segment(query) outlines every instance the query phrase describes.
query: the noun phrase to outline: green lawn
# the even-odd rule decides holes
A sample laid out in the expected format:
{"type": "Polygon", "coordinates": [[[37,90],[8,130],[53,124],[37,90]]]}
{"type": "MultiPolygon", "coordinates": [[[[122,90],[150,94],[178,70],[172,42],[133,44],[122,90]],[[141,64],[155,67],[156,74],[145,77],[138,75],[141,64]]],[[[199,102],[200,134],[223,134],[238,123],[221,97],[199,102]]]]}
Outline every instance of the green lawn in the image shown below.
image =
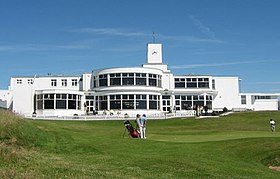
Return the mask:
{"type": "Polygon", "coordinates": [[[183,118],[163,120],[149,120],[147,128],[147,140],[133,139],[126,134],[123,138],[124,127],[122,121],[62,121],[24,120],[2,111],[0,115],[0,135],[1,139],[0,152],[0,178],[255,178],[280,178],[280,172],[269,169],[268,165],[280,166],[280,132],[271,132],[269,126],[269,119],[272,118],[280,122],[280,112],[257,112],[237,113],[218,118],[197,119],[193,118],[183,118]]]}

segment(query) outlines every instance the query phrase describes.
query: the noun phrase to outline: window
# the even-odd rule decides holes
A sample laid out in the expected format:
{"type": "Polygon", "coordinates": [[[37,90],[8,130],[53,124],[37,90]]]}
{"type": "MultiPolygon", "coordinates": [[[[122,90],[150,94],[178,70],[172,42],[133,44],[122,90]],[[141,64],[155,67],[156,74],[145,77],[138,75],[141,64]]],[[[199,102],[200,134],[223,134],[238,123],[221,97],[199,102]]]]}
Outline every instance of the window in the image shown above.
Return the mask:
{"type": "Polygon", "coordinates": [[[67,109],[66,103],[67,101],[67,95],[65,94],[56,94],[56,109],[67,109]]]}
{"type": "Polygon", "coordinates": [[[43,95],[41,94],[37,95],[36,96],[36,109],[41,110],[43,109],[43,95]]]}
{"type": "Polygon", "coordinates": [[[121,109],[121,95],[110,95],[110,109],[121,109]]]}
{"type": "Polygon", "coordinates": [[[187,78],[187,88],[197,88],[197,78],[187,78]]]}
{"type": "Polygon", "coordinates": [[[136,85],[141,85],[146,86],[146,74],[144,73],[136,73],[136,85]]]}
{"type": "Polygon", "coordinates": [[[121,84],[121,74],[119,73],[113,73],[115,74],[110,74],[110,86],[120,86],[121,84]]]}
{"type": "Polygon", "coordinates": [[[99,86],[107,86],[108,84],[107,79],[107,77],[108,79],[107,74],[103,75],[99,75],[99,86]]]}
{"type": "Polygon", "coordinates": [[[123,73],[123,80],[122,84],[125,85],[134,85],[134,73],[123,73]]]}
{"type": "Polygon", "coordinates": [[[77,107],[77,102],[76,104],[77,96],[76,94],[68,94],[68,109],[76,109],[77,107]]]}
{"type": "Polygon", "coordinates": [[[149,95],[149,109],[159,109],[159,96],[155,95],[149,95]]]}
{"type": "Polygon", "coordinates": [[[51,86],[57,86],[57,80],[55,79],[51,79],[51,86]]]}
{"type": "Polygon", "coordinates": [[[123,95],[122,105],[122,109],[134,109],[134,95],[123,95]]]}
{"type": "Polygon", "coordinates": [[[78,84],[78,80],[76,79],[72,79],[72,86],[77,86],[78,84]]]}
{"type": "MultiPolygon", "coordinates": [[[[192,96],[181,96],[181,109],[184,110],[191,110],[192,108],[192,96]]],[[[179,106],[179,103],[178,104],[179,106]]]]}
{"type": "Polygon", "coordinates": [[[98,103],[99,101],[98,105],[100,110],[107,110],[107,96],[99,96],[98,99],[99,100],[98,103]]]}
{"type": "Polygon", "coordinates": [[[54,94],[44,94],[44,109],[54,109],[54,94]]]}
{"type": "Polygon", "coordinates": [[[18,79],[16,80],[17,84],[22,84],[22,79],[18,79]]]}
{"type": "Polygon", "coordinates": [[[246,95],[241,95],[241,104],[246,104],[246,95]]]}
{"type": "Polygon", "coordinates": [[[61,82],[62,86],[67,86],[67,79],[62,79],[61,82]]]}
{"type": "Polygon", "coordinates": [[[149,86],[157,86],[157,75],[153,74],[149,74],[149,86]]]}
{"type": "Polygon", "coordinates": [[[29,85],[33,84],[33,79],[28,79],[27,83],[28,81],[28,84],[31,84],[29,85]]]}
{"type": "Polygon", "coordinates": [[[185,88],[186,87],[185,78],[175,78],[175,88],[185,88]]]}
{"type": "Polygon", "coordinates": [[[212,79],[212,89],[215,90],[215,81],[216,80],[212,79]]]}
{"type": "Polygon", "coordinates": [[[136,109],[147,109],[147,100],[146,97],[147,99],[146,95],[136,95],[136,109]]]}
{"type": "Polygon", "coordinates": [[[209,88],[209,79],[207,78],[198,78],[198,88],[209,88]]]}

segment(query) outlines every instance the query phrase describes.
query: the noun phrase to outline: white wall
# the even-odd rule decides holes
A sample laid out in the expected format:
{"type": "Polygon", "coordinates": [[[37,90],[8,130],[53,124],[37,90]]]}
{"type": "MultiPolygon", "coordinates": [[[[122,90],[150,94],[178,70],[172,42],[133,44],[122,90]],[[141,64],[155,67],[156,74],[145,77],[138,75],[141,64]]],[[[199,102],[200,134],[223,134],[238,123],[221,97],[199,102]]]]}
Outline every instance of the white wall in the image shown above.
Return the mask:
{"type": "Polygon", "coordinates": [[[278,110],[278,100],[272,99],[270,100],[256,100],[253,106],[253,109],[257,111],[266,110],[278,110]]]}
{"type": "Polygon", "coordinates": [[[35,91],[38,90],[62,90],[67,91],[71,90],[74,91],[78,91],[79,89],[79,83],[80,77],[78,76],[34,76],[26,77],[28,76],[24,77],[12,77],[10,82],[12,93],[13,91],[13,106],[12,110],[17,113],[24,115],[31,115],[34,111],[34,99],[35,91]],[[52,78],[57,80],[57,86],[51,86],[51,82],[52,78]],[[72,86],[72,79],[76,79],[78,83],[77,86],[72,86]],[[67,86],[63,86],[62,83],[62,79],[66,79],[67,81],[67,86]],[[18,80],[22,80],[21,84],[18,84],[18,80]],[[33,82],[31,83],[28,81],[32,80],[33,82]]]}
{"type": "Polygon", "coordinates": [[[217,92],[217,96],[214,97],[213,104],[213,108],[221,109],[225,107],[230,110],[233,108],[239,108],[240,106],[239,87],[239,78],[237,77],[213,77],[213,78],[215,81],[215,89],[218,93],[217,92]]]}

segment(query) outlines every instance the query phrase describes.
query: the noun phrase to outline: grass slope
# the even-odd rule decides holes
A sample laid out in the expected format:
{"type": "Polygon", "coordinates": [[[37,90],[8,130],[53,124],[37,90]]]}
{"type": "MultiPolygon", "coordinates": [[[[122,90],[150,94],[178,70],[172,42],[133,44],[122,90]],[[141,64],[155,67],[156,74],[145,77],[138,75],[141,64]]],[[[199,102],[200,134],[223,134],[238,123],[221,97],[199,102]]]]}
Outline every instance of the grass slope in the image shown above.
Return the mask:
{"type": "Polygon", "coordinates": [[[273,117],[276,121],[280,121],[280,112],[259,112],[237,113],[219,118],[196,119],[192,118],[182,118],[166,120],[149,120],[147,128],[148,140],[133,139],[128,136],[123,137],[124,128],[121,121],[35,121],[22,119],[6,112],[0,112],[0,178],[280,178],[280,172],[269,169],[268,165],[279,166],[280,151],[279,132],[272,133],[269,129],[269,119],[273,117]]]}

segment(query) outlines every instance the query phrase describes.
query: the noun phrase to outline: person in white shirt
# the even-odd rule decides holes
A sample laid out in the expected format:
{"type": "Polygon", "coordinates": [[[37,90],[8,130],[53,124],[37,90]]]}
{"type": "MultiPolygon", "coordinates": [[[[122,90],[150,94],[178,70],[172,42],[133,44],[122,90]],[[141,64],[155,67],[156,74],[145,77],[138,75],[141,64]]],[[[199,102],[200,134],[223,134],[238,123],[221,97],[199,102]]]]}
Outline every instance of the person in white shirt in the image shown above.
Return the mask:
{"type": "Polygon", "coordinates": [[[274,132],[275,132],[276,126],[276,122],[272,119],[270,119],[271,130],[274,132]]]}
{"type": "Polygon", "coordinates": [[[146,138],[146,121],[147,119],[145,114],[143,114],[141,118],[141,123],[142,127],[140,132],[141,136],[141,138],[147,139],[146,138]]]}

